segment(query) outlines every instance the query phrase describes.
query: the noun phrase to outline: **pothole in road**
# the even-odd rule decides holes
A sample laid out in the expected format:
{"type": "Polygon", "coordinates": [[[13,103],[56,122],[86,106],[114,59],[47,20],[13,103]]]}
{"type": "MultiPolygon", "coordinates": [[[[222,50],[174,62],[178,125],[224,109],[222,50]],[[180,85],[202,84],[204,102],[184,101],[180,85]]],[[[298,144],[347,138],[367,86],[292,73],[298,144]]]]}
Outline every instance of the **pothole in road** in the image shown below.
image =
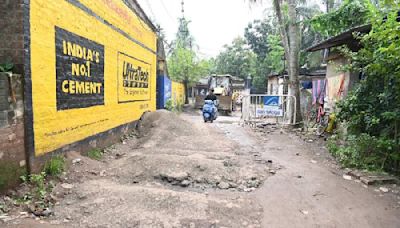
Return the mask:
{"type": "Polygon", "coordinates": [[[226,189],[249,192],[258,188],[270,174],[271,164],[258,164],[251,160],[244,159],[243,157],[220,160],[208,159],[205,155],[199,154],[194,154],[186,156],[159,154],[150,154],[152,155],[143,154],[133,156],[116,162],[111,171],[120,183],[129,184],[150,183],[155,181],[167,186],[187,188],[192,188],[204,190],[209,188],[226,189]]]}

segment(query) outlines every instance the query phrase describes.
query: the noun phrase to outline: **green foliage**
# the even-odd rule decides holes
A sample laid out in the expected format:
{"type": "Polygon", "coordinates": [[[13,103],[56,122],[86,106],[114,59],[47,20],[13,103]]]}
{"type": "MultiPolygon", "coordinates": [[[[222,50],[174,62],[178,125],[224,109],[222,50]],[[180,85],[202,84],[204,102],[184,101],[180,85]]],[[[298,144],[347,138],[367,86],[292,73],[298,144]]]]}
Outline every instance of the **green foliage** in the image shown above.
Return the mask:
{"type": "Polygon", "coordinates": [[[269,35],[268,40],[269,45],[270,43],[270,50],[267,55],[265,59],[265,64],[270,72],[282,72],[284,69],[282,57],[284,56],[284,49],[281,44],[281,39],[279,35],[269,35]]]}
{"type": "Polygon", "coordinates": [[[93,149],[87,152],[87,156],[92,159],[97,160],[98,160],[102,159],[103,155],[103,152],[99,149],[95,148],[97,149],[93,149]]]}
{"type": "Polygon", "coordinates": [[[175,106],[172,100],[173,99],[168,99],[170,100],[167,100],[165,107],[167,110],[171,111],[175,111],[175,106]]]}
{"type": "Polygon", "coordinates": [[[44,168],[44,172],[48,175],[53,176],[59,176],[64,171],[65,167],[65,159],[63,156],[59,155],[60,156],[55,156],[45,164],[44,168]]]}
{"type": "Polygon", "coordinates": [[[46,183],[46,172],[42,172],[39,174],[23,175],[20,178],[24,184],[28,184],[32,185],[33,189],[32,188],[33,192],[23,197],[25,199],[21,199],[21,201],[25,201],[32,200],[33,198],[37,200],[40,200],[44,198],[47,192],[46,183]]]}
{"type": "Polygon", "coordinates": [[[217,56],[216,61],[216,74],[228,74],[239,77],[245,80],[249,75],[254,76],[256,72],[255,70],[256,60],[256,55],[250,49],[247,45],[245,40],[240,37],[234,39],[232,43],[224,46],[224,50],[217,56]]]}
{"type": "Polygon", "coordinates": [[[34,174],[30,175],[30,183],[34,185],[35,189],[35,197],[41,199],[43,199],[47,193],[46,188],[45,182],[46,178],[46,173],[44,172],[39,173],[41,174],[34,174]]]}
{"type": "Polygon", "coordinates": [[[278,35],[271,35],[271,33],[268,37],[269,50],[265,57],[263,58],[258,57],[256,60],[255,70],[256,74],[253,77],[253,86],[258,90],[266,91],[266,76],[272,73],[279,73],[283,72],[284,62],[283,58],[284,54],[284,50],[282,46],[280,36],[278,35]]]}
{"type": "Polygon", "coordinates": [[[14,63],[13,65],[11,58],[7,58],[5,62],[4,63],[0,63],[0,72],[11,72],[14,67],[14,63]]]}
{"type": "Polygon", "coordinates": [[[399,161],[399,156],[395,154],[394,147],[395,149],[394,141],[365,134],[356,135],[349,135],[345,140],[343,145],[338,145],[338,141],[331,139],[328,143],[328,148],[332,155],[338,159],[344,166],[354,168],[371,170],[372,171],[393,171],[392,168],[393,162],[399,161]]]}
{"type": "Polygon", "coordinates": [[[189,21],[184,18],[180,18],[179,28],[175,39],[172,43],[173,48],[171,50],[167,59],[169,72],[169,76],[175,81],[183,82],[185,86],[185,94],[188,98],[188,91],[187,87],[189,84],[197,82],[199,78],[208,75],[210,72],[211,65],[211,61],[198,58],[197,54],[194,47],[194,38],[191,34],[189,28],[189,21]]]}
{"type": "Polygon", "coordinates": [[[378,10],[373,11],[375,16],[372,22],[373,30],[368,34],[360,39],[364,47],[359,52],[355,53],[347,52],[348,56],[352,59],[352,63],[349,67],[355,72],[359,71],[366,75],[365,79],[360,82],[357,88],[350,93],[338,106],[340,110],[338,119],[347,123],[350,134],[359,136],[350,142],[350,146],[358,150],[352,152],[360,154],[354,156],[359,157],[370,166],[374,165],[388,171],[400,173],[400,89],[400,23],[396,22],[397,12],[391,13],[385,23],[382,19],[385,15],[381,14],[378,10]],[[362,146],[368,141],[374,145],[362,146]]]}
{"type": "Polygon", "coordinates": [[[311,23],[312,23],[314,29],[318,31],[325,37],[329,37],[337,35],[353,27],[365,24],[369,21],[369,13],[373,6],[369,0],[345,0],[341,6],[336,10],[329,12],[330,13],[320,15],[313,18],[311,23]]]}
{"type": "Polygon", "coordinates": [[[0,64],[0,72],[11,72],[14,67],[14,64],[12,63],[3,63],[5,64],[0,64]]]}
{"type": "Polygon", "coordinates": [[[170,111],[174,112],[178,112],[179,113],[183,111],[183,106],[184,104],[180,102],[179,101],[175,104],[172,99],[170,99],[166,102],[166,106],[165,108],[170,111]]]}
{"type": "Polygon", "coordinates": [[[175,41],[173,41],[175,47],[181,47],[187,49],[191,49],[192,46],[193,48],[194,42],[194,38],[191,34],[189,28],[189,23],[192,21],[189,21],[185,18],[184,17],[179,19],[179,26],[175,41]]]}
{"type": "Polygon", "coordinates": [[[184,104],[178,101],[176,105],[176,111],[179,113],[183,112],[183,108],[184,104]]]}
{"type": "Polygon", "coordinates": [[[49,182],[45,181],[47,176],[45,171],[42,172],[38,174],[24,175],[20,177],[24,184],[29,186],[31,187],[31,191],[27,193],[15,201],[19,204],[26,204],[32,202],[36,208],[44,209],[49,207],[51,203],[48,199],[50,193],[54,187],[54,185],[51,181],[49,182]]]}
{"type": "MultiPolygon", "coordinates": [[[[266,77],[272,73],[279,73],[283,72],[284,60],[284,50],[276,19],[274,15],[267,15],[264,20],[256,20],[248,25],[245,29],[244,38],[236,38],[230,45],[226,45],[224,50],[220,53],[216,60],[216,73],[221,74],[231,74],[245,79],[250,75],[253,80],[253,86],[259,91],[266,91],[266,77]]],[[[308,6],[300,4],[297,8],[299,18],[297,18],[301,23],[301,50],[312,45],[319,36],[312,28],[308,20],[319,12],[318,5],[308,6]]],[[[319,66],[321,59],[320,53],[309,53],[304,51],[300,51],[300,65],[306,65],[309,67],[319,66]]],[[[288,6],[284,4],[283,9],[286,13],[286,21],[290,21],[287,15],[288,6]]]]}
{"type": "Polygon", "coordinates": [[[175,81],[186,81],[189,83],[197,82],[199,78],[208,74],[209,74],[210,67],[211,63],[207,60],[201,60],[197,58],[196,53],[192,50],[181,47],[177,47],[172,53],[168,59],[168,67],[171,78],[175,81]]]}
{"type": "Polygon", "coordinates": [[[251,49],[259,58],[264,59],[268,53],[270,49],[270,44],[269,35],[274,34],[278,34],[277,26],[275,21],[271,17],[264,20],[256,20],[248,25],[245,29],[244,36],[248,45],[249,45],[251,49]]]}

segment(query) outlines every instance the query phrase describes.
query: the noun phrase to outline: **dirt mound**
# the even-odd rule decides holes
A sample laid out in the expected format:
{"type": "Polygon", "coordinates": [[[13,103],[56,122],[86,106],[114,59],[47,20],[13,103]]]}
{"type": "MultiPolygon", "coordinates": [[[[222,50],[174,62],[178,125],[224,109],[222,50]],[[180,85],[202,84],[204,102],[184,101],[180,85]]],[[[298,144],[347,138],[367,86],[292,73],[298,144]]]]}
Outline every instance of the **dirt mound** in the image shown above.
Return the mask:
{"type": "Polygon", "coordinates": [[[177,136],[186,135],[192,135],[197,133],[193,128],[189,122],[183,120],[175,113],[169,111],[163,110],[158,110],[155,112],[151,112],[144,114],[140,122],[138,129],[141,136],[149,136],[150,132],[153,136],[154,133],[163,131],[169,134],[162,135],[164,136],[173,135],[177,136]]]}

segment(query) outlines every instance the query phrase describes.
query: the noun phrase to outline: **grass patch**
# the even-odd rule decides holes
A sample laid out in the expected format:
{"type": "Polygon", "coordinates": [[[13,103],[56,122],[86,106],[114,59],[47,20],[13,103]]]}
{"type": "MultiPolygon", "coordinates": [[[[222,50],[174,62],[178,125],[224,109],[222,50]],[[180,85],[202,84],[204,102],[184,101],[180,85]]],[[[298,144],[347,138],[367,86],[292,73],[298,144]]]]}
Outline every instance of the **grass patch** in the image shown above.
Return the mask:
{"type": "Polygon", "coordinates": [[[64,156],[59,155],[53,157],[47,162],[46,163],[43,170],[47,175],[54,176],[58,176],[62,174],[62,173],[65,169],[65,160],[64,156]]]}
{"type": "Polygon", "coordinates": [[[99,160],[102,159],[103,155],[103,152],[99,149],[93,149],[89,151],[88,150],[87,155],[88,157],[95,160],[99,160]]]}

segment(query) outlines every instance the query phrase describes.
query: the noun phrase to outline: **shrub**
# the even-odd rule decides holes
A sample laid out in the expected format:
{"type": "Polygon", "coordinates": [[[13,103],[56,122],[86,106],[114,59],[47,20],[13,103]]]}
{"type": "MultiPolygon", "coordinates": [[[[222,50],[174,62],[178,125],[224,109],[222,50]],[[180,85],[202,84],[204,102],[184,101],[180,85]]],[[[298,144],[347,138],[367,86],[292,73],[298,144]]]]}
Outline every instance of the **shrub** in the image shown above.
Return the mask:
{"type": "Polygon", "coordinates": [[[332,155],[338,159],[344,166],[354,168],[365,169],[373,171],[382,171],[397,172],[392,168],[397,167],[393,165],[400,161],[398,153],[394,150],[395,148],[394,141],[368,135],[369,134],[362,134],[357,136],[353,135],[348,135],[342,145],[338,143],[337,139],[333,138],[328,141],[328,149],[332,155]]]}
{"type": "Polygon", "coordinates": [[[176,102],[176,105],[172,99],[170,99],[166,102],[166,106],[165,108],[170,111],[175,112],[182,112],[183,110],[183,103],[179,101],[176,102]]]}
{"type": "Polygon", "coordinates": [[[168,99],[170,100],[167,100],[165,108],[170,111],[175,111],[175,107],[173,102],[172,99],[168,99]]]}
{"type": "Polygon", "coordinates": [[[88,150],[87,155],[88,157],[95,160],[100,160],[103,156],[103,152],[99,149],[94,149],[89,151],[88,150]]]}
{"type": "Polygon", "coordinates": [[[360,38],[363,48],[357,52],[352,52],[348,49],[342,53],[346,55],[352,60],[348,68],[355,72],[362,72],[365,77],[358,85],[338,106],[339,110],[338,117],[339,120],[347,123],[348,131],[351,136],[347,137],[346,143],[337,150],[333,148],[332,153],[338,157],[345,165],[363,167],[371,169],[378,169],[400,174],[400,65],[400,38],[399,40],[400,23],[396,21],[398,15],[397,11],[387,14],[383,14],[378,11],[373,12],[372,29],[370,33],[360,38]],[[386,16],[386,20],[381,19],[386,16]]]}
{"type": "Polygon", "coordinates": [[[58,176],[64,171],[65,167],[65,159],[63,156],[59,155],[60,156],[55,156],[45,164],[44,168],[44,172],[48,175],[53,176],[58,176]]]}

